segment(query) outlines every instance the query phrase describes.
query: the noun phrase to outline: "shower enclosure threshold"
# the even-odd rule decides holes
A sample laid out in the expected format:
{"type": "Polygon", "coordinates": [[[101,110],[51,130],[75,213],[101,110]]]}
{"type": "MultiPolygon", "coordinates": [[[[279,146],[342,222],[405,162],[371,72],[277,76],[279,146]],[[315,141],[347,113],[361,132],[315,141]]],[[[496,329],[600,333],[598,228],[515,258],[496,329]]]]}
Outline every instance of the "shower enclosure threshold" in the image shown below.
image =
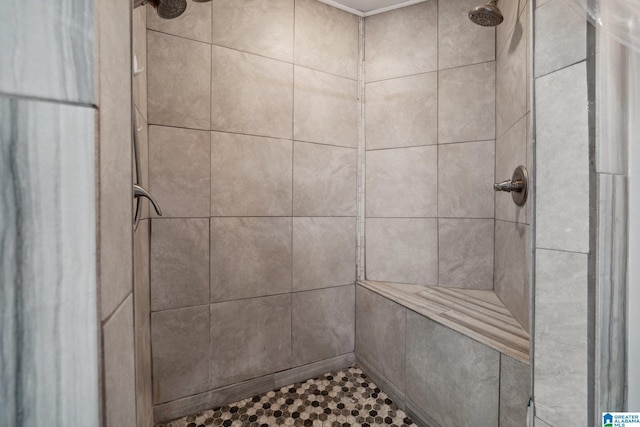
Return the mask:
{"type": "Polygon", "coordinates": [[[524,363],[529,363],[529,335],[495,293],[490,290],[478,290],[414,285],[366,280],[357,282],[357,284],[428,318],[524,363]]]}

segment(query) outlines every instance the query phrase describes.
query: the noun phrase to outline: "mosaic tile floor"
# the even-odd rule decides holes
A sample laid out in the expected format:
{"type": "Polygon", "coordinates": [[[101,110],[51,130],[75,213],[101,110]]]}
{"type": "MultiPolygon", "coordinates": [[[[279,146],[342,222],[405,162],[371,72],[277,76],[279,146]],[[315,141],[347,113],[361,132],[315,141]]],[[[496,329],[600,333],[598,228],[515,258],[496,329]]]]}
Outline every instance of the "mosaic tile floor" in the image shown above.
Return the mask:
{"type": "Polygon", "coordinates": [[[201,412],[200,413],[157,425],[155,427],[184,427],[231,426],[266,427],[281,425],[289,426],[326,427],[374,426],[379,425],[401,427],[414,425],[404,412],[355,366],[340,371],[328,373],[301,383],[297,383],[228,405],[201,412]]]}

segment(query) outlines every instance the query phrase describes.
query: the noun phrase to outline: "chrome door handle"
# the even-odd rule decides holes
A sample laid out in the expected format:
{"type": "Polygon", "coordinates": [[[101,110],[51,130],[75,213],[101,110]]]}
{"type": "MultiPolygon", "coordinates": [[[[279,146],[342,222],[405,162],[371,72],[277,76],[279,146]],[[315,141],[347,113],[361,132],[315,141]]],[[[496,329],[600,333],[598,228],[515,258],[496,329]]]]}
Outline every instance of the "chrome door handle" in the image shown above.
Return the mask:
{"type": "Polygon", "coordinates": [[[150,201],[154,208],[158,216],[163,216],[162,212],[158,204],[148,191],[142,187],[136,184],[133,184],[133,194],[134,198],[138,198],[142,197],[146,198],[150,201]]]}

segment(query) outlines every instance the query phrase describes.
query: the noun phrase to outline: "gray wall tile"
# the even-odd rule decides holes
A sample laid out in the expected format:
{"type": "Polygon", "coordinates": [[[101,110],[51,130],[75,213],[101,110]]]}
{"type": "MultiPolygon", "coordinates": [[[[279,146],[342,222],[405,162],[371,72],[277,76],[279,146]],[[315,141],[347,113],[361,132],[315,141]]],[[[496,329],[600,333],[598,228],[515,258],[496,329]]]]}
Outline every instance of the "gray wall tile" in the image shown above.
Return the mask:
{"type": "Polygon", "coordinates": [[[521,427],[526,425],[528,404],[529,398],[531,395],[531,367],[502,354],[500,366],[500,418],[499,423],[500,427],[521,427]]]}
{"type": "Polygon", "coordinates": [[[201,129],[210,129],[211,117],[211,53],[209,44],[194,41],[153,31],[147,31],[148,49],[148,119],[150,124],[201,129]]]}
{"type": "Polygon", "coordinates": [[[516,28],[510,35],[503,50],[498,54],[496,68],[496,136],[501,136],[530,110],[529,99],[530,76],[528,72],[529,40],[530,31],[529,18],[529,10],[527,7],[521,15],[516,28]]]}
{"type": "Polygon", "coordinates": [[[103,359],[105,375],[104,383],[106,426],[121,427],[136,427],[136,383],[134,339],[133,296],[129,295],[103,326],[103,359]]]}
{"type": "Polygon", "coordinates": [[[153,312],[151,316],[151,325],[153,349],[153,385],[154,404],[162,403],[206,391],[209,385],[209,305],[157,312],[153,312]]]}
{"type": "Polygon", "coordinates": [[[211,218],[211,301],[220,301],[277,294],[290,292],[292,287],[292,218],[268,218],[211,218]]]}
{"type": "Polygon", "coordinates": [[[357,103],[358,89],[356,81],[300,67],[295,67],[294,102],[294,139],[304,141],[336,145],[355,148],[357,144],[357,103]]]}
{"type": "Polygon", "coordinates": [[[211,304],[211,331],[210,388],[234,383],[282,370],[290,366],[291,354],[291,294],[211,304]]]}
{"type": "Polygon", "coordinates": [[[573,420],[576,425],[587,425],[587,371],[588,367],[587,330],[587,255],[538,249],[536,255],[535,342],[534,393],[536,397],[536,415],[553,423],[568,419],[573,420]]]}
{"type": "Polygon", "coordinates": [[[529,283],[526,265],[526,259],[528,255],[527,236],[529,232],[529,226],[522,224],[497,220],[495,227],[495,244],[494,289],[496,294],[525,329],[529,331],[529,283]]]}
{"type": "Polygon", "coordinates": [[[375,149],[437,144],[437,72],[417,75],[366,84],[366,145],[368,150],[375,149]]]}
{"type": "Polygon", "coordinates": [[[144,68],[143,72],[134,78],[134,100],[136,106],[146,121],[147,116],[147,87],[148,77],[147,54],[147,46],[146,5],[133,10],[133,32],[132,36],[133,44],[133,50],[137,58],[138,64],[138,68],[144,68]]]}
{"type": "Polygon", "coordinates": [[[442,219],[438,219],[439,227],[439,285],[450,287],[493,290],[494,223],[493,219],[442,219]]]}
{"type": "Polygon", "coordinates": [[[396,282],[413,284],[434,285],[438,284],[438,252],[437,219],[371,218],[366,221],[366,253],[367,279],[374,280],[396,282]]]}
{"type": "MultiPolygon", "coordinates": [[[[149,128],[145,118],[142,115],[136,107],[137,120],[138,138],[140,151],[139,152],[140,158],[139,158],[141,173],[141,184],[144,188],[149,189],[149,128]]],[[[150,203],[148,200],[142,199],[141,214],[141,218],[150,218],[150,203]]],[[[134,212],[137,204],[136,200],[132,200],[134,212]]],[[[136,179],[135,162],[134,160],[134,169],[133,174],[134,180],[136,179]]]]}
{"type": "Polygon", "coordinates": [[[355,298],[355,285],[292,293],[292,341],[293,365],[299,365],[309,363],[347,353],[353,352],[354,348],[355,298]]]}
{"type": "Polygon", "coordinates": [[[534,426],[537,427],[553,427],[542,420],[537,417],[534,417],[534,426]]]}
{"type": "MultiPolygon", "coordinates": [[[[438,3],[438,38],[439,70],[495,60],[495,39],[496,29],[481,27],[471,22],[468,18],[468,12],[479,4],[474,0],[459,0],[455,1],[443,1],[438,3]]],[[[508,0],[504,3],[512,3],[512,0],[508,0]]],[[[499,7],[503,7],[502,1],[499,7]]]]}
{"type": "Polygon", "coordinates": [[[214,44],[289,62],[293,62],[294,7],[294,0],[261,0],[249,2],[239,2],[235,0],[215,0],[213,4],[213,33],[212,40],[214,44]]]}
{"type": "Polygon", "coordinates": [[[292,215],[292,157],[293,147],[291,141],[236,134],[213,132],[211,138],[211,216],[269,216],[292,215]]]}
{"type": "MultiPolygon", "coordinates": [[[[528,135],[527,131],[528,115],[521,119],[502,136],[497,139],[496,144],[495,182],[500,182],[511,179],[514,169],[520,165],[528,166],[527,161],[527,155],[528,135]]],[[[511,193],[503,192],[497,192],[495,195],[495,215],[496,219],[514,222],[524,223],[528,223],[527,213],[531,204],[530,202],[521,207],[514,203],[511,193]]]]}
{"type": "Polygon", "coordinates": [[[45,425],[54,419],[65,425],[99,425],[98,367],[99,363],[98,347],[99,341],[96,266],[95,145],[96,113],[94,109],[60,104],[20,100],[0,96],[0,181],[10,184],[0,186],[0,291],[2,302],[0,306],[0,333],[3,343],[0,347],[2,396],[0,400],[0,425],[45,425]],[[57,395],[66,396],[62,402],[49,397],[57,395]],[[17,408],[29,409],[18,415],[17,408]],[[20,378],[15,374],[20,365],[20,378]]]}
{"type": "Polygon", "coordinates": [[[294,142],[294,153],[293,212],[295,216],[356,216],[356,211],[357,154],[355,149],[321,145],[298,142],[294,142]]]}
{"type": "Polygon", "coordinates": [[[437,4],[436,0],[431,0],[411,6],[398,9],[366,18],[366,45],[365,78],[367,82],[428,72],[437,70],[438,66],[437,23],[437,4]]]}
{"type": "Polygon", "coordinates": [[[506,46],[510,45],[510,42],[513,38],[518,40],[523,37],[527,37],[527,34],[524,30],[525,23],[521,14],[521,11],[529,4],[529,0],[507,0],[500,3],[499,7],[503,13],[504,20],[500,25],[496,27],[496,41],[497,53],[500,54],[506,46]]]}
{"type": "Polygon", "coordinates": [[[498,425],[500,353],[463,335],[413,312],[407,311],[406,364],[406,390],[408,398],[421,408],[442,427],[479,426],[494,427],[498,425]]]}
{"type": "Polygon", "coordinates": [[[370,151],[366,155],[366,216],[371,217],[437,217],[437,193],[438,187],[437,164],[438,148],[434,146],[370,151]]]}
{"type": "Polygon", "coordinates": [[[351,14],[313,0],[295,0],[295,64],[353,79],[357,79],[358,41],[359,24],[357,16],[351,14]]]}
{"type": "MultiPolygon", "coordinates": [[[[94,47],[97,37],[94,27],[94,19],[96,15],[102,19],[101,25],[109,24],[109,29],[101,34],[111,34],[115,42],[118,35],[128,38],[129,33],[125,25],[128,21],[119,19],[105,20],[103,14],[94,14],[94,2],[79,2],[72,0],[56,0],[44,4],[37,0],[10,0],[3,4],[0,14],[0,22],[4,22],[0,30],[0,38],[3,42],[0,52],[0,92],[12,94],[91,104],[97,100],[94,91],[94,47]],[[120,30],[126,30],[126,34],[120,30]]],[[[117,17],[121,11],[128,14],[129,2],[121,0],[111,2],[99,1],[97,7],[109,5],[114,11],[111,15],[117,17]]],[[[121,49],[127,49],[128,42],[121,45],[121,49]]],[[[101,40],[101,44],[106,44],[108,40],[101,40]]]]}
{"type": "Polygon", "coordinates": [[[356,235],[356,218],[293,218],[293,290],[306,290],[355,283],[356,235]]]}
{"type": "Polygon", "coordinates": [[[99,112],[98,170],[99,174],[99,248],[99,283],[101,283],[101,319],[106,319],[132,290],[132,236],[131,229],[122,225],[130,224],[132,216],[131,187],[132,180],[131,171],[132,158],[131,143],[131,57],[129,11],[130,5],[128,1],[118,0],[110,2],[101,1],[97,3],[100,32],[98,48],[100,64],[96,76],[100,87],[99,112]]]}
{"type": "Polygon", "coordinates": [[[147,28],[161,32],[207,43],[211,43],[212,23],[212,4],[208,2],[203,3],[189,0],[185,11],[181,16],[171,19],[164,19],[159,16],[155,8],[151,7],[147,7],[147,28]]]}
{"type": "Polygon", "coordinates": [[[484,63],[446,70],[439,72],[438,117],[438,143],[473,141],[495,139],[495,62],[484,63]]]}
{"type": "Polygon", "coordinates": [[[581,63],[536,80],[536,139],[537,149],[536,156],[537,164],[536,185],[538,189],[536,193],[537,228],[536,237],[538,247],[587,253],[589,249],[589,178],[588,113],[586,65],[581,63]]]}
{"type": "Polygon", "coordinates": [[[440,217],[494,218],[494,191],[493,187],[494,179],[495,145],[494,141],[469,142],[468,143],[440,145],[438,149],[438,212],[440,217]]]}
{"type": "MultiPolygon", "coordinates": [[[[165,217],[208,217],[210,213],[210,167],[210,132],[169,127],[149,126],[149,189],[161,208],[165,217]]],[[[152,215],[157,216],[153,210],[152,215]]]]}
{"type": "Polygon", "coordinates": [[[405,308],[361,286],[356,286],[356,353],[358,358],[363,358],[398,388],[404,392],[405,385],[405,308]]]}
{"type": "Polygon", "coordinates": [[[539,77],[585,59],[587,51],[586,31],[587,23],[584,16],[580,16],[565,0],[551,0],[536,9],[535,22],[535,68],[534,73],[535,77],[539,77]]]}
{"type": "Polygon", "coordinates": [[[154,311],[198,305],[209,299],[209,220],[201,218],[194,219],[160,219],[152,221],[151,244],[151,307],[154,311]]]}
{"type": "Polygon", "coordinates": [[[134,233],[134,314],[135,336],[136,368],[135,367],[136,388],[137,425],[141,427],[153,427],[153,404],[152,399],[153,387],[152,380],[151,347],[150,312],[151,308],[150,293],[150,220],[142,220],[134,233]]]}
{"type": "Polygon", "coordinates": [[[212,87],[211,128],[215,130],[291,139],[292,135],[293,100],[293,66],[282,62],[213,45],[212,50],[212,87]]]}

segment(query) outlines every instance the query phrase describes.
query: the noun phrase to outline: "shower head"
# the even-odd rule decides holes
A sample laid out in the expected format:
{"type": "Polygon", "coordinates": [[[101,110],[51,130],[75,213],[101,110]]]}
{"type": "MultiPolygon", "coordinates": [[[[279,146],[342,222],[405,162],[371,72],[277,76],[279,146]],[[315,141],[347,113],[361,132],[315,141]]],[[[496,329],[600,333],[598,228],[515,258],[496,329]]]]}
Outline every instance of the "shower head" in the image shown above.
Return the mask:
{"type": "Polygon", "coordinates": [[[490,27],[499,25],[504,19],[502,14],[500,10],[497,6],[497,0],[491,0],[489,3],[483,4],[472,9],[469,13],[469,19],[474,23],[481,26],[490,27]]]}
{"type": "Polygon", "coordinates": [[[187,8],[187,4],[186,0],[152,0],[148,2],[155,7],[160,18],[167,19],[171,19],[176,18],[183,14],[187,8]]]}

